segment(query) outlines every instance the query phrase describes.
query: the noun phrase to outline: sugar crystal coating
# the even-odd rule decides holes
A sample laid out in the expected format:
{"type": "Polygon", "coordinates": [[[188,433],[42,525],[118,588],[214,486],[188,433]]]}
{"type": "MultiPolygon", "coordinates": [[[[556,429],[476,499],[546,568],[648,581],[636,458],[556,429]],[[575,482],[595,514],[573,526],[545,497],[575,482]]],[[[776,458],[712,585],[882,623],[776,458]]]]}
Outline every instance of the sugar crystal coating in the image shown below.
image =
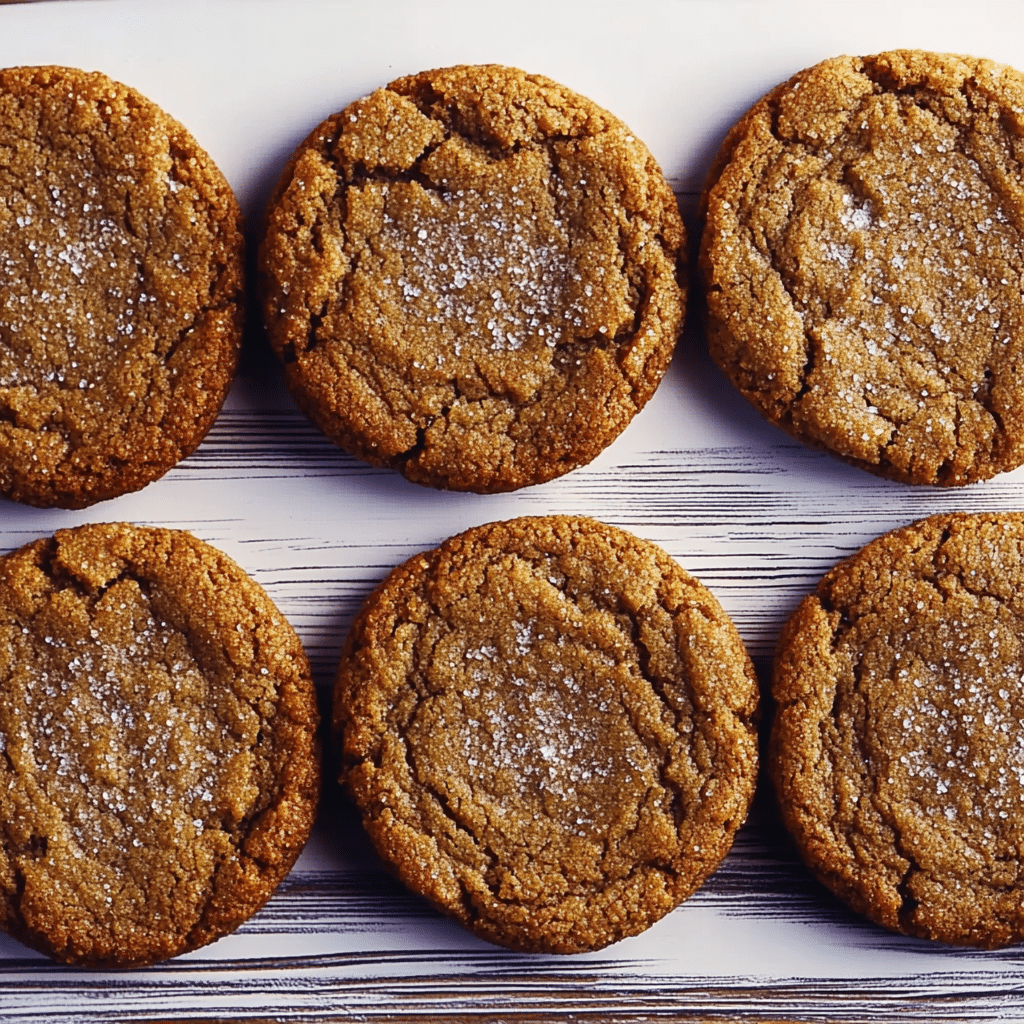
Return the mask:
{"type": "Polygon", "coordinates": [[[409,479],[434,486],[483,492],[506,491],[554,477],[592,460],[647,402],[666,370],[682,321],[685,294],[679,270],[685,235],[673,194],[647,149],[612,115],[547,79],[498,66],[448,68],[401,79],[352,104],[317,127],[293,155],[271,200],[260,260],[264,319],[297,401],[328,436],[367,462],[399,468],[409,479]]]}
{"type": "Polygon", "coordinates": [[[376,850],[404,882],[485,939],[515,949],[566,953],[594,949],[644,930],[690,895],[721,862],[747,812],[757,775],[756,681],[739,636],[711,594],[656,546],[592,520],[558,516],[491,524],[468,531],[396,569],[367,601],[351,632],[339,667],[333,720],[341,756],[341,778],[359,805],[376,850]]]}
{"type": "Polygon", "coordinates": [[[1024,803],[1024,604],[1019,596],[1024,578],[1024,516],[1018,514],[939,515],[879,538],[825,576],[816,593],[801,604],[780,638],[773,688],[779,712],[773,725],[771,768],[784,818],[809,864],[824,882],[857,909],[883,925],[916,936],[991,948],[1024,938],[1021,904],[1024,803]]]}
{"type": "Polygon", "coordinates": [[[752,108],[729,134],[708,179],[700,266],[708,295],[708,336],[712,354],[739,389],[767,418],[798,438],[870,471],[905,482],[956,485],[990,477],[1024,462],[1024,397],[1019,386],[1019,367],[1024,349],[1024,192],[1019,181],[1024,154],[1024,75],[989,60],[898,50],[864,58],[841,57],[823,62],[782,84],[752,108]]]}
{"type": "Polygon", "coordinates": [[[301,644],[262,591],[231,560],[184,533],[112,524],[60,532],[0,559],[0,921],[14,936],[60,960],[91,966],[132,966],[154,962],[212,941],[234,928],[264,903],[298,854],[312,825],[318,789],[315,698],[301,644]]]}

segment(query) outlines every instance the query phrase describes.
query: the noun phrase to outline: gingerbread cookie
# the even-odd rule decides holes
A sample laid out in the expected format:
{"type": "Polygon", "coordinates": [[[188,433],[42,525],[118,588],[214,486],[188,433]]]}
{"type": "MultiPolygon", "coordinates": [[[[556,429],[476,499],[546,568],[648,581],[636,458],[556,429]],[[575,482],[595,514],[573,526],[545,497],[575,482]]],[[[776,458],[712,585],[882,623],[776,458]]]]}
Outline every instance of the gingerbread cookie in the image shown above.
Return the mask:
{"type": "Polygon", "coordinates": [[[197,446],[215,419],[232,379],[241,342],[243,245],[238,207],[228,183],[186,130],[147,99],[103,75],[58,66],[0,70],[0,407],[0,494],[31,505],[79,508],[138,489],[162,475],[197,446]]]}
{"type": "Polygon", "coordinates": [[[797,438],[878,475],[910,483],[958,485],[990,477],[1024,463],[1024,395],[1019,382],[1024,350],[1024,194],[1019,181],[1024,152],[1024,76],[1008,67],[977,58],[898,50],[864,58],[838,57],[795,75],[758,102],[728,134],[707,182],[700,264],[707,295],[709,347],[716,361],[761,414],[797,438]]]}
{"type": "Polygon", "coordinates": [[[668,365],[683,318],[683,228],[674,196],[649,152],[620,121],[588,100],[547,79],[502,66],[460,66],[401,78],[322,122],[293,154],[271,200],[259,262],[264,320],[297,402],[328,437],[366,462],[398,469],[410,480],[437,487],[486,493],[506,491],[551,479],[590,461],[614,439],[651,397],[668,365]]]}
{"type": "Polygon", "coordinates": [[[107,523],[60,531],[0,559],[0,925],[25,944],[64,962],[95,967],[141,966],[177,955],[226,935],[263,905],[295,861],[313,825],[319,788],[316,700],[306,658],[298,638],[261,588],[226,556],[184,532],[107,523]]]}
{"type": "Polygon", "coordinates": [[[485,940],[520,950],[571,953],[599,948],[649,927],[696,890],[721,862],[748,810],[757,775],[756,682],[741,639],[714,597],[660,548],[618,529],[582,517],[524,518],[472,529],[398,567],[367,600],[351,631],[340,665],[335,696],[334,723],[345,783],[383,860],[405,883],[485,940]]]}
{"type": "Polygon", "coordinates": [[[778,707],[772,728],[770,768],[784,819],[808,865],[823,882],[858,911],[890,929],[925,938],[989,948],[1024,938],[1024,687],[1024,514],[939,515],[880,537],[826,575],[814,595],[804,600],[784,630],[775,662],[774,694],[778,707]]]}

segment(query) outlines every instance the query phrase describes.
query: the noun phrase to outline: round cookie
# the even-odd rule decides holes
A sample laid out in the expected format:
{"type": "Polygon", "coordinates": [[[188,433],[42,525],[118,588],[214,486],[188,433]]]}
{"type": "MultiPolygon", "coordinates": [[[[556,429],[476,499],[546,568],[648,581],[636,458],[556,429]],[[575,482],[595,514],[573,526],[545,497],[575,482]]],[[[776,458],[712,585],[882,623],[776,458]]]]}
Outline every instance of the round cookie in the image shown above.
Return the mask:
{"type": "Polygon", "coordinates": [[[318,714],[307,661],[298,638],[264,592],[230,558],[184,532],[107,523],[61,531],[0,558],[0,925],[20,941],[61,961],[90,967],[140,967],[201,946],[230,932],[263,905],[292,866],[312,828],[319,789],[318,714]]]}
{"type": "Polygon", "coordinates": [[[697,889],[725,857],[749,807],[757,778],[757,685],[742,641],[713,595],[657,546],[591,519],[557,516],[511,520],[474,528],[401,565],[371,594],[352,628],[341,662],[335,694],[334,727],[341,758],[341,779],[362,811],[365,826],[381,858],[405,884],[487,941],[525,951],[572,953],[595,949],[646,929],[697,889]]]}
{"type": "Polygon", "coordinates": [[[939,515],[880,537],[826,575],[814,595],[804,599],[782,634],[775,664],[774,695],[777,706],[771,737],[770,769],[785,822],[813,873],[856,910],[887,927],[913,936],[992,949],[1024,938],[1024,607],[1024,515],[991,513],[939,515]]]}
{"type": "Polygon", "coordinates": [[[242,327],[243,249],[238,205],[227,182],[186,130],[147,99],[101,74],[58,66],[0,70],[0,403],[0,494],[31,505],[79,508],[138,489],[162,475],[198,445],[216,417],[236,369],[242,327]]]}
{"type": "Polygon", "coordinates": [[[1024,76],[1011,68],[976,58],[898,50],[864,58],[837,57],[797,74],[758,102],[729,133],[707,180],[700,265],[707,296],[709,344],[713,358],[763,416],[800,440],[878,475],[908,483],[958,485],[990,477],[1024,463],[1024,395],[1019,382],[1024,350],[1024,193],[1019,174],[1024,155],[1024,76]]]}
{"type": "Polygon", "coordinates": [[[585,98],[543,77],[495,65],[452,67],[399,79],[327,119],[300,145],[285,169],[269,204],[266,235],[260,251],[260,281],[265,322],[297,403],[332,441],[369,463],[395,468],[416,483],[489,494],[543,482],[589,462],[615,439],[653,394],[669,363],[684,314],[684,231],[674,196],[650,153],[620,121],[585,98]]]}

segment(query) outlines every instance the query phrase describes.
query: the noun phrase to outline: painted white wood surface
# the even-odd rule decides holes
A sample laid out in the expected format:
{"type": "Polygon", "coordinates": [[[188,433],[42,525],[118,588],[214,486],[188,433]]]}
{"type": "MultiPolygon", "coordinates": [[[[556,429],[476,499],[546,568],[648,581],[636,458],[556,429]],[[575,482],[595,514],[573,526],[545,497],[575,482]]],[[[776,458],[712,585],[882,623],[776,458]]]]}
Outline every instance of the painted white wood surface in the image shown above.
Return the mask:
{"type": "MultiPolygon", "coordinates": [[[[329,786],[314,839],[278,895],[234,936],[176,961],[126,975],[61,969],[0,936],[0,1020],[23,1022],[232,1018],[331,1019],[702,1019],[708,1014],[754,1019],[909,1020],[1024,1020],[1024,949],[985,953],[939,947],[889,934],[851,915],[808,878],[779,832],[768,792],[763,792],[729,859],[703,890],[644,935],[591,955],[567,958],[516,955],[479,943],[384,877],[350,809],[329,786]]],[[[190,459],[144,491],[79,512],[33,510],[0,501],[0,549],[85,521],[124,520],[184,528],[228,552],[264,586],[307,643],[325,703],[343,636],[360,601],[394,564],[468,526],[518,515],[564,512],[592,515],[658,542],[717,593],[764,671],[782,620],[833,562],[887,529],[940,510],[1024,509],[1024,470],[962,491],[916,489],[881,481],[798,446],[753,413],[708,360],[699,325],[691,321],[663,387],[626,433],[592,465],[543,486],[500,497],[433,492],[357,462],[333,447],[294,409],[258,330],[251,330],[242,370],[213,432],[190,459]]],[[[654,151],[691,216],[706,166],[728,125],[772,84],[825,57],[905,46],[980,54],[1024,68],[1024,6],[1016,3],[642,2],[371,3],[221,0],[188,3],[141,0],[79,0],[0,6],[0,65],[55,63],[98,69],[136,87],[185,123],[219,163],[240,196],[253,238],[264,199],[290,150],[322,117],[397,75],[454,63],[504,62],[556,78],[619,114],[654,151]]]]}

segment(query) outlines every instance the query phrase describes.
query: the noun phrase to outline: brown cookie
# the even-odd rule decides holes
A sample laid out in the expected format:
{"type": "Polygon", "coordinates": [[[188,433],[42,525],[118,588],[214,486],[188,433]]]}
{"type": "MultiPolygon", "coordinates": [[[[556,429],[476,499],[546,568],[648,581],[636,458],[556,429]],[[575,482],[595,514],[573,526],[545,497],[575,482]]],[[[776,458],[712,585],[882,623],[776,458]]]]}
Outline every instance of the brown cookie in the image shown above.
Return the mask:
{"type": "Polygon", "coordinates": [[[264,318],[296,401],[328,437],[366,462],[398,469],[413,482],[489,494],[545,481],[587,463],[612,442],[651,397],[668,365],[683,318],[685,294],[681,274],[684,232],[674,196],[649,152],[620,121],[588,100],[545,78],[494,65],[450,67],[399,79],[322,122],[293,154],[271,200],[259,262],[264,318]]]}
{"type": "Polygon", "coordinates": [[[774,693],[778,708],[772,728],[770,766],[783,817],[814,874],[855,909],[890,929],[929,939],[992,948],[1022,939],[1024,928],[1024,514],[939,515],[882,536],[826,575],[814,595],[803,601],[783,632],[776,659],[774,693]]]}
{"type": "Polygon", "coordinates": [[[228,557],[184,532],[109,523],[60,531],[0,559],[0,924],[17,939],[61,961],[93,967],[144,966],[222,938],[260,908],[290,869],[313,827],[319,784],[316,702],[303,646],[264,592],[228,557]]]}
{"type": "Polygon", "coordinates": [[[101,75],[58,66],[0,70],[0,494],[33,505],[78,508],[140,488],[163,474],[198,446],[220,409],[236,368],[242,325],[242,241],[239,209],[228,183],[186,130],[140,94],[101,75]]]}
{"type": "Polygon", "coordinates": [[[976,58],[898,50],[864,58],[838,57],[801,72],[759,101],[729,133],[708,179],[700,264],[707,294],[709,347],[728,377],[763,415],[798,439],[879,475],[910,483],[958,485],[990,477],[1024,463],[1024,393],[1019,384],[1024,351],[1024,192],[1019,175],[1024,156],[1024,76],[1011,68],[976,58]]]}
{"type": "Polygon", "coordinates": [[[363,813],[365,826],[383,860],[409,886],[485,940],[520,950],[567,953],[596,949],[649,927],[699,887],[725,856],[749,806],[757,775],[757,689],[750,661],[735,628],[712,595],[657,546],[587,518],[554,517],[521,519],[474,528],[399,566],[369,598],[353,626],[341,661],[335,695],[334,726],[342,761],[341,778],[363,813]]]}

